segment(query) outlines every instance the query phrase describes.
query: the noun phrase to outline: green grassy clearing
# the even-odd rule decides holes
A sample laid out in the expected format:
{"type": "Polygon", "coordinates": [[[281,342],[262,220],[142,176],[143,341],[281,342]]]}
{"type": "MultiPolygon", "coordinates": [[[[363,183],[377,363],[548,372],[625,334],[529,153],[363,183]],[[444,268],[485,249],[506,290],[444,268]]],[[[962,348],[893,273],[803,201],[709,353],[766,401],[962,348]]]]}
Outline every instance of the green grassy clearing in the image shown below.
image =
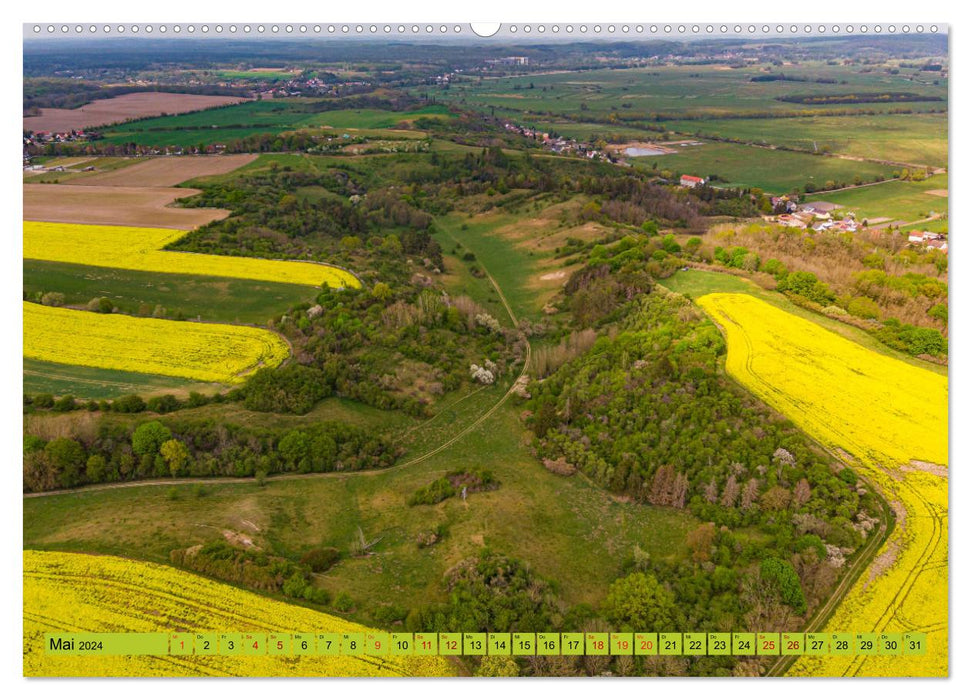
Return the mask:
{"type": "MultiPolygon", "coordinates": [[[[611,114],[668,113],[716,118],[727,113],[752,112],[792,113],[805,109],[803,105],[778,101],[777,97],[789,95],[827,95],[867,92],[899,91],[947,99],[947,80],[940,79],[938,86],[931,83],[938,75],[918,83],[902,73],[894,75],[857,66],[831,66],[819,61],[807,61],[797,66],[776,67],[767,62],[737,68],[726,65],[704,65],[654,66],[641,68],[588,70],[453,81],[447,89],[421,87],[443,101],[464,101],[471,104],[512,110],[527,114],[581,112],[600,119],[611,114]],[[804,82],[785,81],[752,82],[752,78],[769,72],[808,80],[804,82]],[[832,83],[812,82],[819,79],[836,81],[832,83]]],[[[945,101],[905,103],[914,109],[943,106],[945,101]]],[[[860,105],[880,112],[897,105],[872,104],[860,105]]]]}
{"type": "Polygon", "coordinates": [[[45,362],[23,357],[23,392],[29,394],[48,393],[57,396],[70,394],[80,399],[107,399],[129,394],[138,394],[144,397],[160,394],[171,393],[177,395],[187,395],[190,390],[212,393],[215,388],[224,389],[219,385],[199,383],[172,377],[45,362]]]}
{"type": "Polygon", "coordinates": [[[892,181],[869,187],[865,187],[830,193],[820,193],[817,198],[844,206],[864,218],[888,217],[908,222],[926,218],[932,211],[946,214],[948,210],[949,198],[927,193],[931,190],[948,190],[948,175],[937,175],[920,182],[904,181],[892,181]]]}
{"type": "Polygon", "coordinates": [[[229,323],[264,324],[272,317],[283,312],[292,305],[314,299],[315,290],[307,286],[203,276],[136,271],[45,261],[23,260],[24,290],[31,294],[38,292],[62,292],[68,305],[82,305],[97,297],[109,297],[123,313],[149,315],[158,304],[166,309],[168,317],[182,317],[229,323]]]}
{"type": "Polygon", "coordinates": [[[331,545],[346,551],[359,526],[369,539],[381,538],[370,557],[345,559],[317,581],[331,592],[346,591],[362,606],[394,605],[408,608],[442,598],[441,577],[449,567],[487,546],[526,561],[537,574],[558,581],[560,595],[569,603],[597,603],[636,544],[658,559],[685,557],[684,535],[697,524],[686,512],[620,502],[580,477],[560,478],[544,470],[521,444],[517,407],[508,404],[478,429],[444,453],[405,470],[291,481],[270,481],[265,487],[211,483],[200,498],[192,486],[124,489],[24,500],[25,547],[113,553],[156,561],[167,561],[169,550],[219,538],[221,530],[244,531],[243,519],[258,525],[257,542],[274,553],[296,555],[315,545],[331,545]],[[406,506],[409,494],[450,470],[472,467],[490,469],[502,484],[499,490],[470,495],[465,503],[455,497],[435,506],[406,506]],[[449,528],[445,540],[430,549],[418,549],[415,537],[440,523],[449,528]]]}
{"type": "MultiPolygon", "coordinates": [[[[458,242],[463,247],[457,250],[459,258],[470,251],[477,259],[466,264],[473,265],[480,263],[495,279],[513,310],[519,317],[538,314],[546,300],[527,285],[527,280],[536,271],[539,258],[528,254],[497,233],[497,229],[513,224],[521,217],[512,214],[500,213],[480,215],[472,218],[461,215],[450,215],[436,220],[439,231],[437,237],[444,251],[450,252],[458,242]]],[[[506,313],[498,317],[505,324],[506,313]]],[[[490,286],[486,278],[485,284],[490,286]]]]}
{"type": "Polygon", "coordinates": [[[773,193],[783,193],[803,188],[810,182],[821,188],[829,181],[852,183],[857,175],[867,182],[878,176],[889,178],[895,169],[882,164],[849,160],[738,144],[708,142],[698,146],[679,147],[676,153],[657,156],[650,156],[630,159],[638,166],[651,168],[656,164],[659,169],[707,177],[717,175],[720,179],[712,184],[757,187],[773,193]]]}
{"type": "Polygon", "coordinates": [[[790,147],[810,151],[815,149],[873,159],[922,164],[938,167],[946,167],[948,163],[948,120],[946,114],[887,114],[776,119],[738,119],[665,122],[666,128],[679,133],[725,137],[760,143],[790,147]]]}
{"type": "Polygon", "coordinates": [[[133,142],[144,145],[167,146],[190,146],[202,143],[218,143],[262,133],[280,133],[286,131],[326,127],[338,130],[387,130],[422,117],[447,118],[448,112],[444,106],[434,105],[406,112],[393,112],[375,109],[358,109],[314,111],[315,101],[303,99],[253,101],[191,113],[145,119],[117,126],[104,132],[104,142],[117,144],[133,142]]]}

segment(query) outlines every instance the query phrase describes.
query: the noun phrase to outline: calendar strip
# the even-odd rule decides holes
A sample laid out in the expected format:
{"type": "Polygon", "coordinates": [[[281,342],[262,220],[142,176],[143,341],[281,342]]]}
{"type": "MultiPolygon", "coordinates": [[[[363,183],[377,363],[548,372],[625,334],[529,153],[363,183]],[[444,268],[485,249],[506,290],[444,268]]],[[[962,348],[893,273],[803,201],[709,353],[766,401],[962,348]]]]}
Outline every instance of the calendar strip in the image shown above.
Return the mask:
{"type": "Polygon", "coordinates": [[[276,655],[293,657],[323,655],[366,656],[599,656],[692,656],[921,655],[926,653],[926,632],[879,633],[821,632],[814,633],[778,632],[667,632],[655,633],[609,632],[565,633],[556,632],[468,633],[377,632],[364,633],[291,632],[155,633],[49,633],[45,635],[45,652],[57,655],[148,655],[152,656],[205,655],[276,655]]]}

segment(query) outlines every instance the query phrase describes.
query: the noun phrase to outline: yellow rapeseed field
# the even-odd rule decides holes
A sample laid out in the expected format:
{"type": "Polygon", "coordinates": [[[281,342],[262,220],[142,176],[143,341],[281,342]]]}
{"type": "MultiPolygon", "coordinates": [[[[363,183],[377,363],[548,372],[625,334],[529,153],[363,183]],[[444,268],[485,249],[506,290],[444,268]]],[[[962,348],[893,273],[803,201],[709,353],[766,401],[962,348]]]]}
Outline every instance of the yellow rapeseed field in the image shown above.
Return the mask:
{"type": "Polygon", "coordinates": [[[810,322],[749,295],[716,293],[701,297],[698,302],[724,330],[728,344],[727,371],[747,388],[789,418],[820,443],[844,451],[857,461],[853,466],[880,489],[897,514],[897,526],[874,560],[842,600],[824,630],[892,632],[919,631],[928,633],[926,656],[804,656],[790,669],[790,676],[943,676],[947,674],[948,567],[947,532],[948,393],[947,378],[865,348],[810,322]]]}
{"type": "Polygon", "coordinates": [[[307,632],[368,632],[367,628],[322,613],[261,596],[169,567],[114,557],[54,552],[24,551],[24,676],[33,676],[389,676],[432,676],[455,675],[455,670],[444,657],[312,656],[95,656],[60,656],[43,652],[45,632],[307,632]]]}
{"type": "Polygon", "coordinates": [[[24,340],[23,357],[67,364],[188,378],[208,382],[239,383],[250,373],[261,367],[278,365],[289,356],[289,346],[279,335],[265,329],[243,326],[172,321],[162,319],[133,317],[117,314],[102,314],[23,302],[24,340]]]}
{"type": "Polygon", "coordinates": [[[23,258],[152,272],[215,276],[318,286],[326,284],[332,287],[359,287],[360,283],[352,273],[333,266],[309,262],[270,260],[161,250],[167,245],[185,236],[182,230],[24,221],[23,258]]]}

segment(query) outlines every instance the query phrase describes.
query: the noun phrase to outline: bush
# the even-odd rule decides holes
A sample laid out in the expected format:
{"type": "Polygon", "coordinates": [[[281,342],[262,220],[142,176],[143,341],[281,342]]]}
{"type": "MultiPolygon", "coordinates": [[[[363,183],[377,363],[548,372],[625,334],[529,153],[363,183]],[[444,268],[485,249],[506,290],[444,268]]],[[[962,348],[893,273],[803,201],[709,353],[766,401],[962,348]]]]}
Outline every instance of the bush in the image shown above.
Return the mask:
{"type": "Polygon", "coordinates": [[[53,405],[53,410],[60,412],[68,412],[74,410],[78,407],[76,400],[72,395],[66,395],[59,398],[53,405]]]}
{"type": "Polygon", "coordinates": [[[310,550],[303,555],[300,560],[301,564],[307,567],[314,573],[320,573],[328,570],[340,560],[340,553],[336,548],[328,547],[323,547],[310,550]]]}
{"type": "Polygon", "coordinates": [[[408,500],[408,506],[423,505],[433,505],[445,500],[455,495],[456,493],[455,489],[450,482],[447,477],[442,477],[423,487],[414,492],[408,500]]]}
{"type": "Polygon", "coordinates": [[[111,404],[111,410],[123,413],[138,413],[144,411],[146,407],[145,403],[138,395],[126,395],[114,400],[111,404]]]}
{"type": "Polygon", "coordinates": [[[350,595],[342,591],[336,595],[333,601],[333,605],[336,610],[346,613],[354,609],[354,602],[350,595]]]}
{"type": "Polygon", "coordinates": [[[54,397],[50,394],[38,394],[34,396],[32,401],[33,405],[39,408],[50,408],[54,406],[54,397]]]}
{"type": "Polygon", "coordinates": [[[250,410],[264,412],[304,414],[310,411],[317,402],[333,394],[333,384],[321,370],[298,364],[291,364],[276,368],[264,368],[256,372],[244,389],[244,407],[250,410]]]}
{"type": "Polygon", "coordinates": [[[170,394],[150,398],[146,404],[147,410],[153,412],[162,414],[171,412],[179,409],[183,405],[175,396],[170,394]]]}

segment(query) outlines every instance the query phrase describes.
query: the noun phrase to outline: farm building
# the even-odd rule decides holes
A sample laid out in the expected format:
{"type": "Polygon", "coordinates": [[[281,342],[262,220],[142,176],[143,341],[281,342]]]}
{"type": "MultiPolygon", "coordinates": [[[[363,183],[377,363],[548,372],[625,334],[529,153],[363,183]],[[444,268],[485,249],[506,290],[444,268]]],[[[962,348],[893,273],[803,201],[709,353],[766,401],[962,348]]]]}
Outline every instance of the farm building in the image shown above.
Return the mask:
{"type": "Polygon", "coordinates": [[[680,179],[680,186],[685,187],[693,188],[697,186],[706,184],[704,178],[694,176],[690,175],[682,175],[680,179]]]}
{"type": "Polygon", "coordinates": [[[826,214],[840,207],[839,205],[829,202],[823,201],[811,201],[803,204],[800,208],[803,211],[811,212],[818,215],[822,214],[826,214]]]}

